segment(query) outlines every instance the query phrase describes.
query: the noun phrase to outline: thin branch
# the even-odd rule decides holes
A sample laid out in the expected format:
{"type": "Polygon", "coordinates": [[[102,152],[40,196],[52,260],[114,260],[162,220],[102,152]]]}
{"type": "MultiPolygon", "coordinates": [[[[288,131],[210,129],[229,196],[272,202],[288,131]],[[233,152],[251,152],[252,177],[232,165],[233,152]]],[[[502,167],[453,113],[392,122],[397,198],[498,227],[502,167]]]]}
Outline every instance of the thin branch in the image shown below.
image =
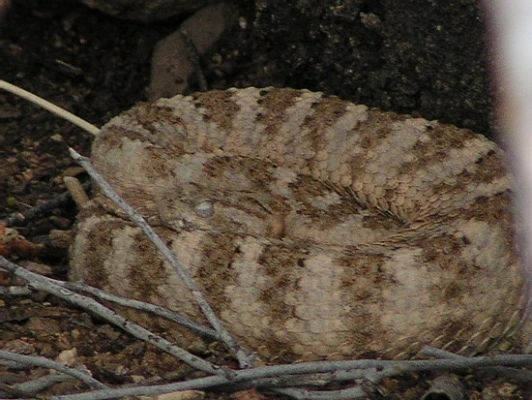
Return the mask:
{"type": "Polygon", "coordinates": [[[17,388],[15,388],[0,380],[0,395],[6,395],[6,397],[11,398],[15,398],[13,397],[19,398],[26,397],[29,395],[28,394],[21,390],[17,388]]]}
{"type": "Polygon", "coordinates": [[[0,365],[10,369],[15,370],[27,369],[27,367],[22,364],[13,361],[9,361],[0,359],[0,365]]]}
{"type": "Polygon", "coordinates": [[[118,195],[111,186],[95,169],[88,158],[82,156],[73,149],[69,148],[70,153],[73,159],[84,168],[91,177],[98,185],[106,195],[110,199],[127,214],[132,221],[139,226],[144,233],[152,242],[181,278],[191,292],[196,302],[211,325],[216,331],[222,340],[235,355],[243,369],[255,364],[251,353],[242,347],[225,328],[206,299],[199,287],[185,268],[174,254],[141,215],[137,212],[118,195]]]}
{"type": "MultiPolygon", "coordinates": [[[[489,367],[481,368],[480,370],[495,374],[500,377],[508,378],[520,382],[532,382],[532,371],[525,369],[519,369],[507,367],[498,366],[489,367]]],[[[465,357],[443,350],[429,346],[425,346],[420,352],[421,355],[442,359],[449,358],[457,359],[461,359],[465,358],[465,357]]]]}
{"type": "Polygon", "coordinates": [[[54,280],[32,272],[25,269],[11,262],[4,257],[0,255],[0,268],[10,272],[28,282],[28,284],[34,288],[61,298],[70,303],[85,309],[94,314],[100,316],[114,325],[138,338],[147,342],[170,354],[197,369],[212,374],[231,374],[228,369],[219,367],[204,360],[171,343],[163,338],[144,328],[139,325],[129,321],[112,310],[104,306],[93,299],[79,294],[67,289],[54,280]]]}
{"type": "Polygon", "coordinates": [[[302,374],[309,374],[340,371],[347,371],[355,369],[367,369],[367,379],[374,377],[376,369],[391,376],[420,371],[435,370],[457,371],[475,368],[494,366],[532,366],[532,355],[503,355],[501,356],[490,356],[459,359],[427,360],[406,360],[398,361],[376,360],[360,360],[323,362],[309,362],[294,364],[259,367],[235,372],[230,380],[222,376],[213,376],[175,383],[155,386],[142,386],[131,388],[126,388],[95,391],[77,394],[51,397],[55,400],[99,400],[130,396],[154,395],[185,390],[213,388],[228,384],[248,381],[252,384],[254,380],[264,378],[291,375],[294,380],[299,379],[302,374]]]}
{"type": "Polygon", "coordinates": [[[377,384],[385,378],[399,375],[401,372],[394,368],[388,368],[381,371],[374,369],[354,369],[344,370],[322,373],[298,375],[297,376],[291,375],[276,376],[267,378],[259,378],[244,382],[232,383],[218,387],[217,390],[224,391],[235,391],[252,388],[269,389],[308,386],[321,387],[334,382],[343,382],[348,381],[352,382],[356,380],[369,382],[373,385],[377,384]]]}
{"type": "Polygon", "coordinates": [[[57,383],[66,381],[68,379],[72,379],[65,374],[59,373],[50,373],[50,374],[35,379],[12,385],[12,387],[24,393],[28,396],[33,395],[33,396],[43,390],[57,383]]]}
{"type": "Polygon", "coordinates": [[[194,322],[166,308],[153,304],[114,295],[102,290],[80,282],[64,282],[61,286],[74,290],[80,290],[91,294],[103,300],[109,301],[122,306],[127,307],[154,314],[175,322],[180,325],[198,333],[203,336],[213,339],[219,340],[220,338],[214,330],[194,322]]]}
{"type": "Polygon", "coordinates": [[[37,356],[29,356],[2,350],[0,350],[0,358],[5,360],[12,361],[28,366],[48,368],[55,370],[76,378],[83,382],[93,389],[104,389],[108,387],[86,373],[77,369],[69,367],[65,365],[43,357],[37,356]]]}
{"type": "Polygon", "coordinates": [[[79,127],[89,133],[95,136],[99,133],[99,128],[93,125],[79,117],[60,107],[42,98],[19,87],[2,80],[0,80],[0,88],[16,95],[34,104],[47,110],[79,127]]]}

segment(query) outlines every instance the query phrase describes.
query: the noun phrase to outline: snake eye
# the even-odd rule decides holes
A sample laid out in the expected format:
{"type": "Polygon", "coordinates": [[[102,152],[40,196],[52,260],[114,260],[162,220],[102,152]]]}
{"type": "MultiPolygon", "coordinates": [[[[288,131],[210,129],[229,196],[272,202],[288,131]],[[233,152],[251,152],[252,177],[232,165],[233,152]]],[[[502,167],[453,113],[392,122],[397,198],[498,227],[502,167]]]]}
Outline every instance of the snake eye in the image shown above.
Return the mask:
{"type": "Polygon", "coordinates": [[[194,210],[197,216],[203,218],[207,218],[211,217],[214,213],[214,207],[213,203],[209,200],[205,200],[200,202],[195,206],[194,210]]]}

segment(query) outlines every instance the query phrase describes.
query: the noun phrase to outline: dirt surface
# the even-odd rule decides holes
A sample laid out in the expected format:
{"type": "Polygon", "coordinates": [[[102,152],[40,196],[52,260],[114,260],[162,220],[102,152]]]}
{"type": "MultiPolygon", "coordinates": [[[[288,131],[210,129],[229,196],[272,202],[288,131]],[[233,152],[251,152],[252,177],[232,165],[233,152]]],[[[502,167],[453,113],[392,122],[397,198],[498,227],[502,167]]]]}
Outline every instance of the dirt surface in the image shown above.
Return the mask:
{"type": "MultiPolygon", "coordinates": [[[[222,79],[211,76],[212,85],[273,85],[324,91],[358,103],[443,121],[489,134],[491,120],[491,100],[486,71],[487,55],[479,2],[474,0],[438,1],[410,0],[341,0],[332,1],[300,0],[296,2],[256,0],[256,7],[248,11],[248,29],[240,31],[241,35],[227,45],[225,62],[222,66],[226,75],[222,79]]],[[[208,69],[217,72],[217,68],[208,69]]]]}
{"type": "MultiPolygon", "coordinates": [[[[285,85],[320,90],[374,106],[436,118],[488,134],[490,97],[487,89],[481,28],[475,1],[437,2],[411,1],[298,1],[289,7],[285,1],[237,2],[239,9],[239,28],[221,42],[219,51],[201,62],[210,87],[285,85]]],[[[17,0],[0,26],[0,78],[21,86],[71,111],[97,126],[144,98],[149,76],[151,51],[156,42],[176,29],[185,16],[149,24],[114,19],[71,1],[17,0]]],[[[0,348],[60,360],[71,359],[89,369],[94,377],[110,385],[122,385],[146,380],[151,383],[189,378],[197,375],[171,357],[50,296],[35,292],[30,297],[0,297],[0,348]]],[[[8,94],[0,94],[0,219],[23,212],[64,192],[63,176],[74,175],[87,180],[67,155],[66,146],[72,146],[83,154],[90,154],[90,135],[50,114],[8,94]]],[[[19,226],[17,230],[30,244],[0,249],[13,260],[58,279],[66,279],[68,232],[75,220],[76,209],[72,202],[66,202],[19,226]],[[62,237],[64,245],[50,239],[51,230],[67,231],[62,237]]],[[[483,375],[462,375],[471,399],[517,399],[526,397],[525,387],[483,375]]],[[[427,386],[427,376],[390,381],[378,399],[418,398],[427,386]]],[[[47,374],[45,369],[12,369],[0,367],[0,381],[11,384],[47,374]]],[[[54,385],[43,394],[52,394],[86,390],[82,383],[70,381],[54,385]]],[[[200,355],[214,361],[235,366],[214,346],[194,350],[200,355]]],[[[12,284],[10,276],[0,276],[0,283],[12,284]]]]}

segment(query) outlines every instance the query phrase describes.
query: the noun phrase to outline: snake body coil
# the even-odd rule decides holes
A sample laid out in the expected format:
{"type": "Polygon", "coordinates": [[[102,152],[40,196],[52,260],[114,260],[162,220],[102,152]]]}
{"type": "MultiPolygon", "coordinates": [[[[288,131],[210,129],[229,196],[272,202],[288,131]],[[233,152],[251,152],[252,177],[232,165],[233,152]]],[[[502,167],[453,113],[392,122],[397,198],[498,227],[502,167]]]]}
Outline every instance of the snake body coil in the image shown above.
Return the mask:
{"type": "MultiPolygon", "coordinates": [[[[96,167],[128,202],[141,211],[168,242],[204,290],[223,322],[243,343],[267,359],[335,359],[372,356],[401,358],[410,356],[427,344],[468,355],[494,348],[524,350],[530,342],[526,327],[522,328],[526,301],[525,278],[514,248],[514,229],[509,207],[511,179],[505,169],[502,150],[485,138],[466,130],[422,119],[382,112],[306,90],[249,88],[199,93],[140,105],[109,121],[93,144],[92,158],[96,167]]],[[[81,213],[72,254],[72,277],[119,294],[163,305],[200,321],[201,315],[184,286],[142,235],[100,195],[81,213]]]]}

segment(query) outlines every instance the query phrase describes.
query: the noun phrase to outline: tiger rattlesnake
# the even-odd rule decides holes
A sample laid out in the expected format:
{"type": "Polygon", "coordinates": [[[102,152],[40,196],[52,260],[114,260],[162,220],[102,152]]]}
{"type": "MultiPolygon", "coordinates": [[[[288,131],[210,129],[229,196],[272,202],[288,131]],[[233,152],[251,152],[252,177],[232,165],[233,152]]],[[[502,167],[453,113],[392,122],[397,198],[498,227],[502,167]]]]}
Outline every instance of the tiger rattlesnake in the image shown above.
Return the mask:
{"type": "MultiPolygon", "coordinates": [[[[170,245],[195,278],[228,329],[247,346],[266,359],[295,360],[336,359],[362,357],[402,358],[412,356],[425,343],[467,355],[494,349],[525,351],[530,343],[530,324],[523,325],[527,293],[524,272],[515,254],[513,221],[508,209],[511,180],[504,167],[504,154],[494,143],[470,131],[417,118],[382,112],[307,90],[246,88],[198,93],[139,105],[106,123],[93,145],[92,159],[96,167],[131,205],[139,210],[170,245]]],[[[201,321],[201,315],[181,281],[136,228],[99,193],[80,214],[75,241],[71,249],[71,277],[118,294],[159,304],[201,321]]],[[[168,327],[157,319],[131,314],[146,324],[168,327]]]]}

